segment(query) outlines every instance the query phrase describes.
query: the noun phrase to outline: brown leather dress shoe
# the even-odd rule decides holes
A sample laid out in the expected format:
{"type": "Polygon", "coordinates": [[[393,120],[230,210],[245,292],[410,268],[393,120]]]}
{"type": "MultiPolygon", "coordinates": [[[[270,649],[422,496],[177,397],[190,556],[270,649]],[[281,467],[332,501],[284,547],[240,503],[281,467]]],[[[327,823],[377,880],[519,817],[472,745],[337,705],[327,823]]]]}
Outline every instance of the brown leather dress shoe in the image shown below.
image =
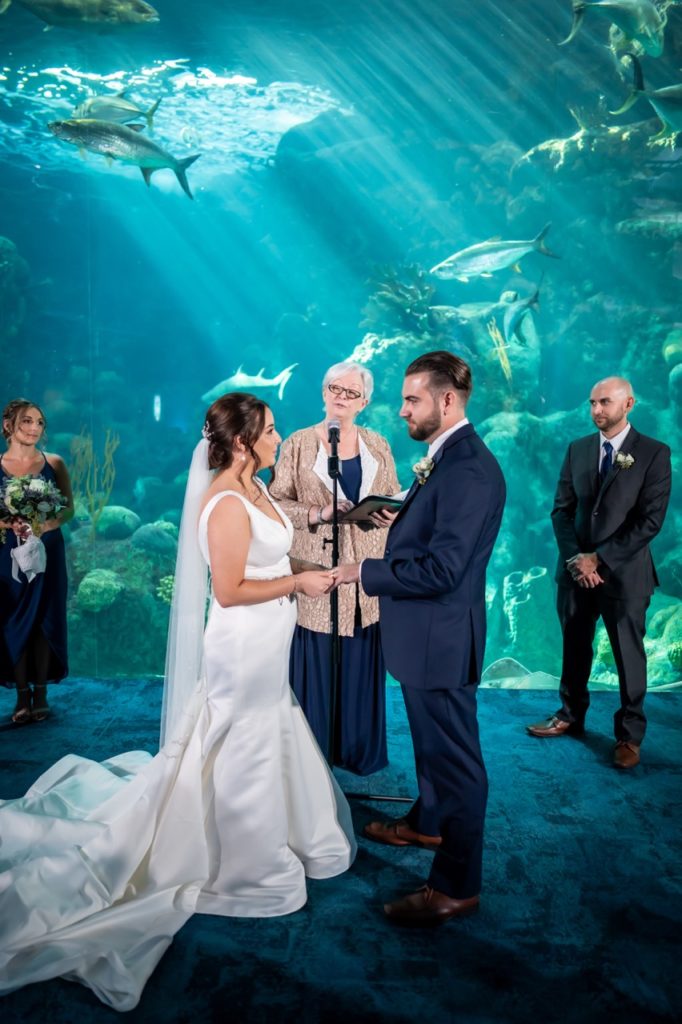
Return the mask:
{"type": "Polygon", "coordinates": [[[415,846],[425,848],[437,848],[442,843],[441,836],[433,836],[419,833],[412,829],[405,818],[401,818],[383,822],[375,821],[370,823],[364,827],[364,833],[368,838],[381,843],[394,846],[415,846]]]}
{"type": "Polygon", "coordinates": [[[584,732],[584,727],[575,723],[571,723],[552,715],[547,719],[531,725],[526,726],[527,732],[535,737],[546,738],[560,736],[565,734],[576,735],[582,735],[584,732]]]}
{"type": "Polygon", "coordinates": [[[617,768],[626,769],[637,766],[640,762],[640,747],[632,742],[620,740],[622,741],[617,741],[614,752],[614,764],[617,768]]]}
{"type": "Polygon", "coordinates": [[[463,899],[455,899],[425,885],[420,890],[401,899],[384,905],[384,911],[390,920],[397,924],[418,927],[430,927],[442,924],[453,917],[463,916],[476,912],[479,907],[480,896],[463,899]]]}

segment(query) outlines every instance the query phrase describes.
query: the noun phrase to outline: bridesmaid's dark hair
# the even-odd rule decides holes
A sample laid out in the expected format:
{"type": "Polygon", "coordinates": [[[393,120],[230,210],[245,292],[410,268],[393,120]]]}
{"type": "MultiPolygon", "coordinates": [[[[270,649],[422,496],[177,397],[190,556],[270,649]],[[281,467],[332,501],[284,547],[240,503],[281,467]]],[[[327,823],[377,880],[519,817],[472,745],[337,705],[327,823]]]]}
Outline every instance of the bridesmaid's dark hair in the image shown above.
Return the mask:
{"type": "Polygon", "coordinates": [[[254,459],[256,473],[260,466],[260,461],[253,448],[264,431],[267,404],[252,394],[235,392],[223,395],[210,406],[207,412],[203,432],[209,443],[208,461],[210,469],[223,470],[233,465],[235,440],[239,439],[254,459]]]}
{"type": "Polygon", "coordinates": [[[36,403],[24,398],[17,398],[10,401],[4,409],[2,415],[2,433],[5,439],[9,441],[17,426],[17,423],[21,415],[29,409],[34,408],[38,411],[43,420],[44,426],[41,441],[46,439],[47,420],[43,411],[36,403]]]}

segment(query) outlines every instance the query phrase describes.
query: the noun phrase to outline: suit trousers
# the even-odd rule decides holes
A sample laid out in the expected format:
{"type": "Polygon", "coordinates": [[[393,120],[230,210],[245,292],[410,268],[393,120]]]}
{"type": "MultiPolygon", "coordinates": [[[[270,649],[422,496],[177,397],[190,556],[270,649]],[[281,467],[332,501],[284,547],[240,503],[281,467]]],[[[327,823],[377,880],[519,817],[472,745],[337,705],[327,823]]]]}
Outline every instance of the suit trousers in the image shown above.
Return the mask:
{"type": "Polygon", "coordinates": [[[476,702],[477,684],[470,684],[460,688],[429,690],[406,686],[402,687],[413,744],[420,797],[407,815],[410,826],[425,834],[441,835],[442,843],[435,855],[428,882],[432,887],[454,898],[465,899],[479,894],[481,887],[483,832],[488,789],[488,780],[480,746],[476,702]]]}
{"type": "Polygon", "coordinates": [[[593,660],[593,643],[598,618],[602,618],[610,641],[618,674],[621,706],[614,716],[614,731],[616,740],[630,741],[639,745],[644,737],[646,722],[643,707],[647,684],[647,670],[644,646],[646,611],[650,602],[649,595],[638,595],[622,600],[609,597],[600,586],[586,590],[575,585],[559,585],[557,605],[563,636],[563,656],[560,692],[562,704],[557,716],[572,723],[582,724],[589,706],[588,684],[593,660]]]}

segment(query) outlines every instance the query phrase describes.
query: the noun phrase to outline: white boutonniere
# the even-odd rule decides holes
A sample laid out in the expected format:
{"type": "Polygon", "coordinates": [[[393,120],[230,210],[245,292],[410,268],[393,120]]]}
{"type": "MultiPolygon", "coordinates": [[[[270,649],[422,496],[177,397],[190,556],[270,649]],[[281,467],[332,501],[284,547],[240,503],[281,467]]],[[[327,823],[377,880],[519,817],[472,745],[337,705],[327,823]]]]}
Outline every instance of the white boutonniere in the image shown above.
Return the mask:
{"type": "Polygon", "coordinates": [[[621,469],[626,470],[631,468],[635,461],[634,457],[629,453],[620,451],[616,453],[615,460],[615,465],[621,469]]]}
{"type": "Polygon", "coordinates": [[[434,467],[434,460],[427,456],[425,456],[412,466],[412,468],[420,485],[424,484],[428,478],[434,467]]]}

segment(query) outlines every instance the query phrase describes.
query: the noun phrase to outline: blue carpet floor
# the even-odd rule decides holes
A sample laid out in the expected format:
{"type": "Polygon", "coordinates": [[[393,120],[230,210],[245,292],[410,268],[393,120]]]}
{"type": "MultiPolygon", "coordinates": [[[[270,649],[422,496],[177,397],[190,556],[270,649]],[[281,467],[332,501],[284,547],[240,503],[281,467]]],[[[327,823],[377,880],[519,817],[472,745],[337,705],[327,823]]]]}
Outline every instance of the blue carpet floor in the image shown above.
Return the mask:
{"type": "MultiPolygon", "coordinates": [[[[138,1008],[124,1016],[128,1022],[296,1024],[371,1022],[485,1024],[602,1024],[652,1024],[682,1020],[682,743],[682,693],[651,694],[647,701],[649,728],[640,768],[622,773],[611,767],[613,694],[595,693],[584,739],[535,740],[526,736],[522,727],[556,709],[556,696],[544,692],[481,690],[479,698],[482,739],[491,782],[481,913],[429,933],[398,930],[383,919],[381,900],[412,890],[425,879],[431,854],[423,850],[386,848],[362,839],[356,865],[339,879],[309,883],[309,905],[289,918],[249,921],[195,916],[180,932],[149,983],[138,1008]]],[[[160,701],[159,681],[70,680],[51,692],[55,716],[45,724],[0,728],[1,797],[21,794],[44,768],[71,749],[98,760],[129,748],[155,749],[160,701]]],[[[93,1024],[123,1019],[77,985],[58,981],[26,988],[0,1000],[0,1021],[93,1024]]],[[[399,689],[389,687],[389,769],[364,781],[340,772],[337,777],[346,791],[412,795],[414,790],[410,742],[399,689]]],[[[403,806],[351,800],[357,831],[373,817],[399,814],[403,806]]],[[[12,710],[9,693],[3,712],[12,710]]]]}

